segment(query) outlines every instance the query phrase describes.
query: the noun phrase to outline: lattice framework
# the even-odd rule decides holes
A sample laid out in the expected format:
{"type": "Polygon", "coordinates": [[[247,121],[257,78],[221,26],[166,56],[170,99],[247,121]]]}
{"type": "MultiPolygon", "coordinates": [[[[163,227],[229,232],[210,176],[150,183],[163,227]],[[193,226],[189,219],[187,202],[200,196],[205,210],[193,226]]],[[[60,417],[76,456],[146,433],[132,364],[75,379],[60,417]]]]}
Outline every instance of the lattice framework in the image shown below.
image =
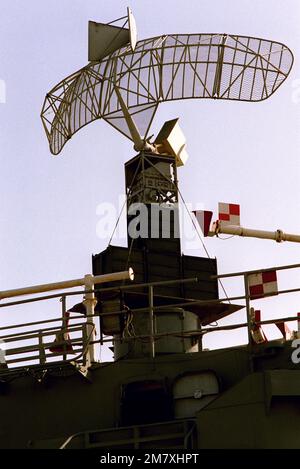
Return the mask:
{"type": "Polygon", "coordinates": [[[159,104],[166,101],[182,99],[201,98],[222,99],[244,101],[261,101],[271,96],[279,87],[287,77],[293,64],[293,56],[291,51],[281,43],[250,37],[219,34],[164,35],[162,36],[139,41],[133,53],[129,46],[119,49],[99,62],[92,62],[63,80],[46,95],[41,115],[52,154],[58,154],[68,140],[80,129],[94,120],[103,118],[127,137],[131,138],[115,88],[119,89],[130,113],[144,138],[146,138],[159,104]]]}

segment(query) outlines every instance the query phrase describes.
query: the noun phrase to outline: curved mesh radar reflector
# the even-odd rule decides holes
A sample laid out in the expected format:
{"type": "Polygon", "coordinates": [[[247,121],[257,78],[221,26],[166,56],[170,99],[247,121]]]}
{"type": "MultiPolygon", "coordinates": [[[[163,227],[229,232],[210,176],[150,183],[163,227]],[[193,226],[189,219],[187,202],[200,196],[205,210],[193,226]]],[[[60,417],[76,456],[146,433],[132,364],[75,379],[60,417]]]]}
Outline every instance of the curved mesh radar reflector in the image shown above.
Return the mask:
{"type": "Polygon", "coordinates": [[[165,101],[194,98],[207,98],[246,101],[261,101],[271,96],[288,76],[293,62],[292,52],[283,44],[257,38],[219,34],[194,34],[190,35],[169,35],[138,41],[133,53],[129,44],[117,50],[99,61],[91,63],[63,80],[47,94],[42,111],[42,118],[52,153],[58,154],[68,139],[81,128],[94,120],[103,118],[126,136],[131,138],[115,89],[118,88],[129,111],[141,134],[146,137],[159,103],[165,101]]]}

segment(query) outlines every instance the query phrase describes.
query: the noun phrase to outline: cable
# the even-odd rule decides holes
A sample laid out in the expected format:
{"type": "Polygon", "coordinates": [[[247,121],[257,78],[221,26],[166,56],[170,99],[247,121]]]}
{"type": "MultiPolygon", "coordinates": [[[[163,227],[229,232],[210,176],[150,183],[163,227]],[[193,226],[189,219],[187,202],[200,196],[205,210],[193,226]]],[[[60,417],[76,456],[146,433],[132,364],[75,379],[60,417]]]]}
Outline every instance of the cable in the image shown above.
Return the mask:
{"type": "Polygon", "coordinates": [[[114,227],[113,231],[109,240],[108,246],[110,246],[111,242],[118,225],[124,209],[125,205],[127,201],[127,199],[126,197],[122,207],[117,219],[116,223],[114,227]]]}
{"type": "MultiPolygon", "coordinates": [[[[128,199],[126,194],[126,196],[125,199],[118,217],[115,225],[111,236],[109,241],[108,246],[110,246],[113,236],[119,223],[123,211],[128,199]]],[[[131,190],[135,181],[136,176],[138,171],[140,167],[140,161],[137,165],[135,172],[133,176],[132,181],[128,189],[128,193],[130,193],[131,190]]]]}
{"type": "MultiPolygon", "coordinates": [[[[200,240],[204,250],[208,258],[212,261],[211,257],[203,241],[201,236],[198,231],[198,229],[193,219],[189,210],[188,209],[183,196],[177,184],[175,183],[177,190],[180,196],[188,214],[191,220],[197,234],[200,240]]],[[[228,296],[228,295],[224,286],[220,278],[218,281],[229,303],[230,305],[231,303],[228,296]]]]}
{"type": "MultiPolygon", "coordinates": [[[[193,225],[204,250],[208,258],[212,261],[212,259],[206,247],[198,230],[198,228],[188,209],[184,198],[180,190],[176,181],[174,181],[174,184],[182,201],[191,221],[193,225]]],[[[109,242],[109,246],[113,236],[115,232],[121,216],[125,205],[127,201],[127,196],[119,215],[109,242]]],[[[134,238],[131,238],[131,241],[128,254],[127,259],[125,270],[128,268],[134,241],[134,238]]],[[[231,305],[228,295],[221,279],[217,279],[223,291],[225,296],[231,305]]],[[[129,188],[129,192],[130,192],[136,177],[140,164],[138,164],[135,171],[131,184],[129,188]]],[[[226,238],[219,238],[223,240],[230,239],[231,237],[226,238]]],[[[161,172],[158,170],[159,174],[161,172]]]]}
{"type": "Polygon", "coordinates": [[[223,240],[227,240],[232,238],[236,236],[235,235],[229,236],[224,238],[223,236],[223,238],[218,235],[217,234],[218,239],[223,240]]]}

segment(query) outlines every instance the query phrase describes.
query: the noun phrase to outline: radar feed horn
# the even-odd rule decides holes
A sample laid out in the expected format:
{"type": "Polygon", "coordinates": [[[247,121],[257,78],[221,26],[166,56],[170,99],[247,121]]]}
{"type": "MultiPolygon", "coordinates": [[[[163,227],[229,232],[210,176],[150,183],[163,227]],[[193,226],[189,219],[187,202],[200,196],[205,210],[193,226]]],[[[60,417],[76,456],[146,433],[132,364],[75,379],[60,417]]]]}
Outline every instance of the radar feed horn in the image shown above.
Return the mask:
{"type": "Polygon", "coordinates": [[[137,32],[135,19],[130,8],[127,8],[127,15],[112,22],[107,24],[92,22],[94,21],[89,21],[88,28],[88,61],[99,61],[104,57],[114,52],[120,48],[127,45],[129,43],[131,47],[131,51],[134,52],[137,40],[137,32]],[[125,19],[126,19],[124,24],[120,27],[113,24],[125,19]],[[128,24],[129,29],[124,27],[128,24]]]}

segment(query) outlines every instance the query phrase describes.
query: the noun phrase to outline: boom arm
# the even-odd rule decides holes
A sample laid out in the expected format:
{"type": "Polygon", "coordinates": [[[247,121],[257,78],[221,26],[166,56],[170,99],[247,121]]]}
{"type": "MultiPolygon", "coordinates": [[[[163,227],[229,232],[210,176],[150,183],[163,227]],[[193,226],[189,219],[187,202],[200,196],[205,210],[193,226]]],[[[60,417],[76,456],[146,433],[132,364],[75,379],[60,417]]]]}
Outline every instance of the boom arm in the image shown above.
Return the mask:
{"type": "Polygon", "coordinates": [[[224,234],[235,235],[245,237],[250,237],[264,239],[269,239],[274,240],[277,242],[287,241],[300,243],[300,235],[286,233],[279,229],[273,232],[271,231],[259,230],[246,228],[236,225],[230,225],[222,223],[219,219],[218,221],[214,222],[212,226],[212,230],[208,232],[208,236],[212,237],[222,233],[224,234]]]}

